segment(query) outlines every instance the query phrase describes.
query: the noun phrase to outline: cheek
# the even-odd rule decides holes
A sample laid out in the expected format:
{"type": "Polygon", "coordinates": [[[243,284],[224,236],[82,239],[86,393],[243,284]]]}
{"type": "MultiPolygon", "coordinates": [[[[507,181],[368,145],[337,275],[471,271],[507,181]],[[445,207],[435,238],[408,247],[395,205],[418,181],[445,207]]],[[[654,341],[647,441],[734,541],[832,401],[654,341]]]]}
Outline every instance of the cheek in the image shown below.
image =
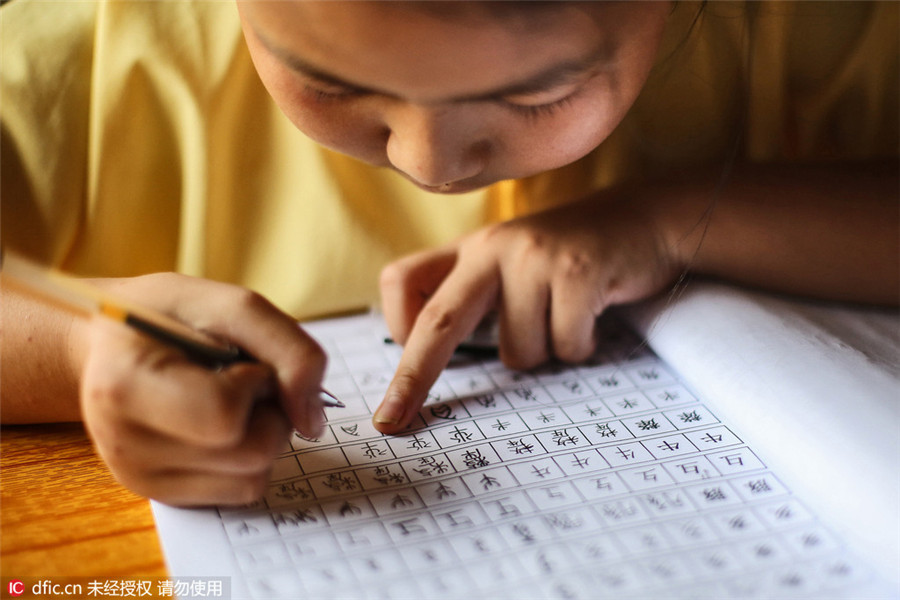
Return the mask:
{"type": "Polygon", "coordinates": [[[324,146],[341,153],[349,155],[372,164],[382,165],[386,162],[384,150],[387,137],[386,129],[378,120],[356,109],[352,105],[341,101],[323,101],[315,99],[289,76],[283,77],[276,74],[270,77],[263,77],[263,81],[276,104],[285,115],[302,133],[324,146]]]}
{"type": "Polygon", "coordinates": [[[591,103],[590,105],[567,111],[558,118],[549,120],[538,128],[524,129],[518,131],[514,139],[510,138],[508,147],[517,149],[516,155],[517,171],[529,174],[555,169],[580,159],[595,149],[610,135],[621,119],[621,114],[607,104],[591,103]]]}

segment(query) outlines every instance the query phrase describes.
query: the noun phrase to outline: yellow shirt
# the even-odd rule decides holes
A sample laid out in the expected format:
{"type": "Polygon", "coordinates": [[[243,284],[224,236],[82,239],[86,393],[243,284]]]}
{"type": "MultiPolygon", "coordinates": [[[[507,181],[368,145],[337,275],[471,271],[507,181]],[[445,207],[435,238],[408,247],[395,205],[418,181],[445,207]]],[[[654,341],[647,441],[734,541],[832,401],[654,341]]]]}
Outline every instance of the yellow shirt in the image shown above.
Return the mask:
{"type": "Polygon", "coordinates": [[[322,148],[297,131],[277,109],[258,80],[244,45],[234,2],[36,2],[16,0],[0,9],[0,105],[2,128],[0,188],[2,243],[76,274],[99,276],[127,276],[167,269],[256,288],[297,319],[360,308],[377,300],[377,274],[387,261],[419,248],[441,244],[488,222],[569,201],[594,189],[696,165],[724,165],[732,156],[759,161],[898,156],[898,36],[900,8],[896,3],[708,3],[698,19],[696,3],[680,2],[674,8],[656,67],[632,112],[608,140],[586,158],[554,172],[460,196],[440,197],[423,192],[389,170],[372,167],[322,148]]]}

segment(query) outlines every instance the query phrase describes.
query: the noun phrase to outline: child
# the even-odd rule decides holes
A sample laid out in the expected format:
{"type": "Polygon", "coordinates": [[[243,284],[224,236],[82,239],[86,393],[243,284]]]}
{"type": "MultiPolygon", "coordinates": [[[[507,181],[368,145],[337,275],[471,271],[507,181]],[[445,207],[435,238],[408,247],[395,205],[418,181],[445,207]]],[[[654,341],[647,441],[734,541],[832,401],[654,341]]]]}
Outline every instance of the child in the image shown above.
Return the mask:
{"type": "Polygon", "coordinates": [[[81,419],[118,480],[139,493],[175,504],[242,503],[257,497],[291,426],[313,437],[324,427],[317,394],[325,367],[324,354],[293,320],[366,305],[374,270],[402,253],[429,247],[389,265],[381,279],[384,312],[394,336],[405,344],[401,365],[373,421],[386,434],[405,428],[457,343],[491,310],[499,312],[501,357],[513,368],[529,368],[551,357],[578,362],[593,350],[593,321],[607,306],[639,300],[665,289],[687,271],[782,291],[848,301],[896,304],[898,291],[897,120],[897,6],[893,4],[822,4],[506,3],[239,2],[243,46],[233,5],[119,2],[40,6],[17,0],[3,8],[3,243],[95,280],[96,284],[240,345],[262,360],[213,372],[191,364],[176,352],[107,322],[79,322],[4,289],[3,422],[81,419]]]}

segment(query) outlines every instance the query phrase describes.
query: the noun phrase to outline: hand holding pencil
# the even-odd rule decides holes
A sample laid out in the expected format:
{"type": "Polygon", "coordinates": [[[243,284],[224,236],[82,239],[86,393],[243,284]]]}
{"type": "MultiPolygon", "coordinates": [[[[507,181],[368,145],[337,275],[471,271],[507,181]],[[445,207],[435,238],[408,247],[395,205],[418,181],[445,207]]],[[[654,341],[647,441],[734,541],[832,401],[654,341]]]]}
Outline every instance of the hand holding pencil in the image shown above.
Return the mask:
{"type": "MultiPolygon", "coordinates": [[[[282,451],[293,428],[310,437],[320,436],[324,423],[321,383],[326,361],[323,351],[293,320],[257,294],[235,286],[169,273],[132,278],[93,280],[89,285],[37,269],[30,276],[71,286],[68,301],[83,300],[81,312],[113,318],[70,319],[77,360],[71,367],[77,374],[81,415],[98,451],[118,480],[134,491],[170,504],[191,505],[247,503],[263,494],[273,459],[282,451]],[[134,324],[139,323],[197,342],[193,349],[134,324]],[[221,354],[214,357],[205,351],[215,347],[221,354]]],[[[4,300],[18,298],[12,305],[25,306],[22,322],[28,322],[28,307],[46,306],[47,289],[37,295],[24,289],[36,281],[22,280],[22,262],[6,254],[0,271],[4,300]]],[[[16,335],[18,320],[5,313],[4,349],[7,355],[28,342],[16,335]]]]}

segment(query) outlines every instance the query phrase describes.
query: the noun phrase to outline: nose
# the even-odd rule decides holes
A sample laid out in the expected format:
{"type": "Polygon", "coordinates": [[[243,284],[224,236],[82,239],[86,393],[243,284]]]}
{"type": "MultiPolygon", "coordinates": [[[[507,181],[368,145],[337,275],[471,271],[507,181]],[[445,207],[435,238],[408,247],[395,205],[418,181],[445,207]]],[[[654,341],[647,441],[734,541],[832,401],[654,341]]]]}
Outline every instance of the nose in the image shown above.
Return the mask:
{"type": "Polygon", "coordinates": [[[441,186],[477,176],[484,168],[487,158],[489,143],[477,118],[464,107],[444,106],[427,106],[406,104],[389,113],[386,117],[389,133],[386,145],[386,154],[392,165],[419,183],[428,186],[441,186]]]}

